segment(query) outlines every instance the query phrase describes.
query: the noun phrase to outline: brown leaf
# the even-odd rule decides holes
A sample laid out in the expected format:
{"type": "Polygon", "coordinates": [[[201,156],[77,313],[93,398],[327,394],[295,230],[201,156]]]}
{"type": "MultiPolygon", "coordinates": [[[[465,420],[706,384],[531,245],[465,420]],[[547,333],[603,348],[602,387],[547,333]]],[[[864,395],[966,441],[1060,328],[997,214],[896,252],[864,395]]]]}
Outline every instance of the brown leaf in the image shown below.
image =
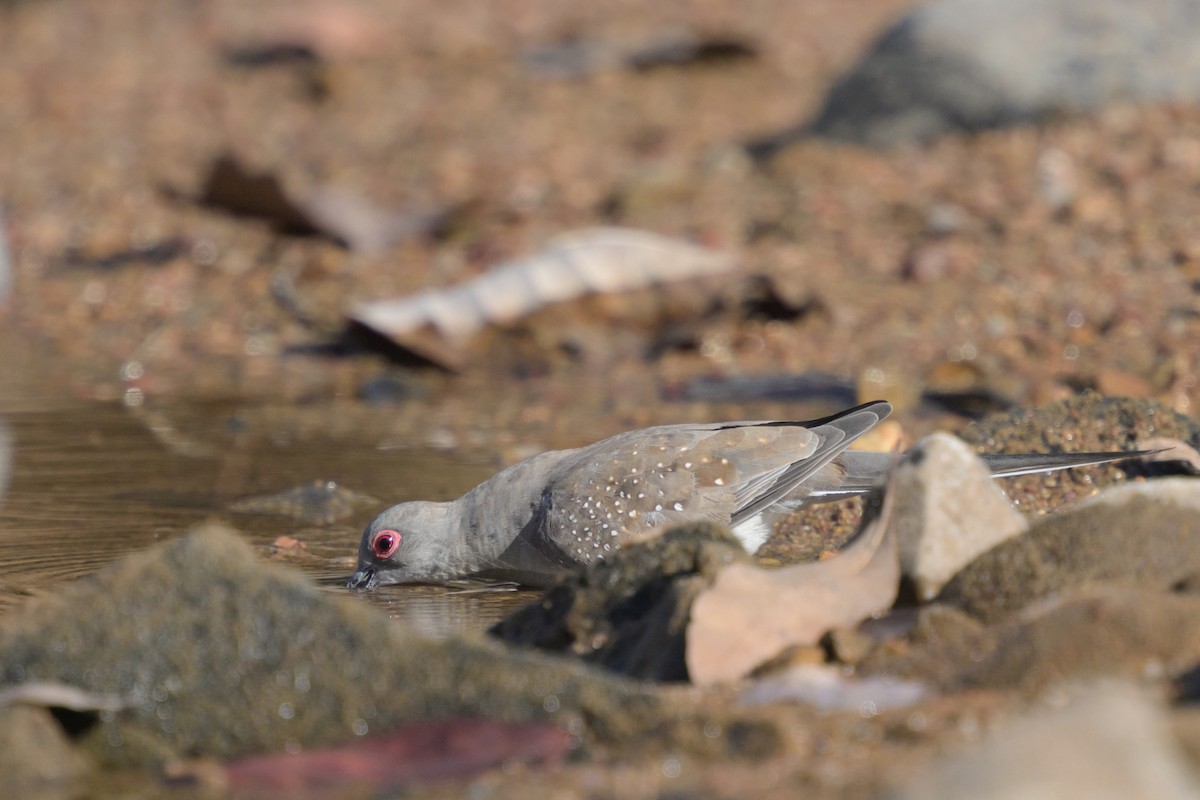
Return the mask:
{"type": "Polygon", "coordinates": [[[693,683],[704,685],[741,678],[759,664],[790,646],[814,644],[830,629],[854,625],[874,613],[890,607],[896,597],[900,575],[897,544],[891,521],[891,494],[890,490],[874,515],[869,508],[857,537],[834,558],[772,570],[744,564],[733,564],[720,572],[713,586],[700,595],[693,606],[687,632],[686,663],[693,683]]]}
{"type": "Polygon", "coordinates": [[[1137,445],[1139,450],[1154,451],[1140,457],[1144,462],[1177,462],[1184,465],[1186,469],[1194,474],[1200,474],[1200,452],[1182,440],[1170,437],[1154,437],[1138,440],[1137,445]]]}
{"type": "MultiPolygon", "coordinates": [[[[447,288],[426,290],[403,298],[362,303],[349,314],[350,321],[386,337],[402,347],[409,347],[416,337],[432,333],[451,350],[486,327],[511,323],[553,303],[575,300],[589,295],[621,292],[729,271],[735,263],[729,254],[644,231],[621,228],[597,228],[567,233],[549,242],[544,249],[530,256],[498,265],[475,279],[447,288]]],[[[436,352],[417,337],[414,351],[437,361],[436,352]]]]}

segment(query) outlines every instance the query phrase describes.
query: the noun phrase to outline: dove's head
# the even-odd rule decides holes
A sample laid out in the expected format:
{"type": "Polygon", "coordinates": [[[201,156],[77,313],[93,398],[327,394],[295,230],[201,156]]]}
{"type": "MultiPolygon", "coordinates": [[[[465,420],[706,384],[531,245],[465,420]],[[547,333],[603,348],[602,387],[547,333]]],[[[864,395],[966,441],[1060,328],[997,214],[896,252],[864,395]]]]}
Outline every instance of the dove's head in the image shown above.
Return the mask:
{"type": "Polygon", "coordinates": [[[449,503],[407,502],[390,507],[378,515],[364,530],[360,543],[357,568],[347,583],[347,589],[369,589],[380,584],[435,582],[462,574],[449,560],[450,554],[460,549],[453,546],[453,537],[463,535],[449,510],[449,503]]]}

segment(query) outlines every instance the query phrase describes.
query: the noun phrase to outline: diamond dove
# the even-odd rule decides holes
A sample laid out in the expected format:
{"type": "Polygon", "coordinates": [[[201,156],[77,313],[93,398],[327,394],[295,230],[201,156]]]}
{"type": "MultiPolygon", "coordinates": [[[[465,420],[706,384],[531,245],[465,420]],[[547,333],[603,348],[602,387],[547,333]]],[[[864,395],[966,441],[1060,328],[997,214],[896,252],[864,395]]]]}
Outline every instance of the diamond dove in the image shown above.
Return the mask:
{"type": "MultiPolygon", "coordinates": [[[[890,403],[874,401],[813,421],[757,421],[667,425],[626,432],[582,448],[542,453],[509,467],[452,502],[403,502],[380,513],[363,531],[356,568],[347,588],[369,589],[378,584],[437,582],[476,576],[540,586],[597,560],[667,524],[704,519],[727,524],[750,553],[767,540],[774,522],[802,505],[862,494],[883,484],[898,454],[850,451],[846,448],[891,412],[890,403]]],[[[984,455],[994,476],[1008,476],[1114,461],[1137,453],[984,455]]]]}

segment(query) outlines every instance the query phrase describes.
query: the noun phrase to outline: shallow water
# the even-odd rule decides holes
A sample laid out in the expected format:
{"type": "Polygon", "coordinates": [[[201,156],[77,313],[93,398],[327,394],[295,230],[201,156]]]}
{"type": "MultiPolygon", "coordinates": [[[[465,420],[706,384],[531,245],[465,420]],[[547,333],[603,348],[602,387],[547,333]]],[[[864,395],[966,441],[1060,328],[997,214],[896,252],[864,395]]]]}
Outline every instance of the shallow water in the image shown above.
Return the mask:
{"type": "MultiPolygon", "coordinates": [[[[14,386],[11,373],[0,381],[0,414],[13,437],[14,453],[10,486],[0,506],[0,614],[19,613],[20,599],[40,592],[52,592],[122,556],[178,536],[205,519],[217,519],[239,529],[263,555],[302,569],[329,592],[350,595],[343,585],[351,570],[362,526],[384,505],[408,498],[444,499],[460,493],[491,473],[491,467],[460,462],[441,454],[404,448],[380,449],[377,439],[267,436],[243,423],[254,411],[238,404],[174,405],[167,408],[64,400],[62,394],[14,386]],[[381,500],[358,508],[349,517],[327,524],[314,524],[275,514],[249,514],[230,511],[228,505],[241,498],[272,493],[317,480],[330,481],[381,500]],[[299,539],[306,547],[296,555],[276,554],[271,546],[279,535],[299,539]]],[[[386,587],[353,595],[382,609],[399,622],[433,635],[482,630],[535,594],[490,587],[386,587]]]]}

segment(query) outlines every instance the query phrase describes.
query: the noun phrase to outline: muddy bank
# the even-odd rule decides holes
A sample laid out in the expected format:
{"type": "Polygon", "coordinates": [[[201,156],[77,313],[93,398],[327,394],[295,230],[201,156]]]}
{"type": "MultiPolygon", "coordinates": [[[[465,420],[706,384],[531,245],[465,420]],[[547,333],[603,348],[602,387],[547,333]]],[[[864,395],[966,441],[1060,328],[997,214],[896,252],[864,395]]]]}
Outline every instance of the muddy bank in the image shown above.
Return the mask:
{"type": "MultiPolygon", "coordinates": [[[[621,673],[679,680],[682,644],[692,632],[694,602],[720,572],[748,561],[719,530],[680,529],[591,568],[572,589],[562,586],[500,628],[519,647],[476,636],[432,640],[349,598],[331,597],[285,566],[261,563],[236,532],[211,526],[129,558],[8,614],[0,630],[1,729],[26,735],[1,737],[0,760],[17,758],[35,730],[55,768],[39,757],[20,773],[29,786],[111,786],[119,780],[158,788],[277,786],[287,773],[291,788],[422,785],[450,797],[473,779],[500,796],[550,795],[570,787],[606,787],[618,796],[648,796],[673,787],[733,797],[753,786],[765,796],[791,796],[800,785],[815,796],[868,796],[904,786],[937,752],[974,741],[981,730],[998,743],[1010,727],[1056,725],[1039,707],[1056,692],[1068,690],[1104,710],[1109,689],[1083,682],[1106,676],[1136,682],[1142,689],[1120,689],[1112,716],[1088,725],[1112,725],[1130,702],[1160,731],[1178,718],[1177,733],[1155,734],[1140,758],[1165,760],[1185,784],[1194,770],[1178,747],[1192,748],[1186,687],[1177,706],[1166,700],[1200,662],[1200,646],[1178,632],[1195,629],[1200,608],[1182,588],[1197,536],[1173,534],[1191,515],[1161,526],[1162,516],[1197,493],[1194,479],[1168,478],[1110,489],[1083,507],[1066,509],[971,561],[934,603],[914,608],[902,601],[891,613],[855,628],[836,628],[816,646],[783,649],[743,679],[705,690],[633,680],[621,673]],[[1071,529],[1093,543],[1059,551],[1056,578],[1043,571],[1039,589],[1021,588],[1026,562],[996,557],[1005,547],[1036,547],[1071,529]],[[1010,610],[972,616],[954,587],[986,569],[1007,592],[1010,610]],[[1122,554],[1132,541],[1148,553],[1172,552],[1179,569],[1156,577],[1122,554]],[[393,751],[394,772],[353,768],[355,758],[393,751]],[[1096,568],[1095,546],[1111,549],[1110,567],[1096,568]],[[415,745],[432,737],[449,743],[435,753],[415,745]],[[488,770],[506,758],[508,770],[488,770]],[[653,642],[681,644],[655,650],[653,642]]],[[[739,636],[750,636],[804,610],[766,601],[739,636]]],[[[1084,784],[1046,764],[1052,775],[1076,788],[1084,784]]],[[[1085,753],[1100,753],[1105,744],[1079,741],[1085,753]]],[[[972,745],[989,759],[1005,752],[972,745]]]]}

